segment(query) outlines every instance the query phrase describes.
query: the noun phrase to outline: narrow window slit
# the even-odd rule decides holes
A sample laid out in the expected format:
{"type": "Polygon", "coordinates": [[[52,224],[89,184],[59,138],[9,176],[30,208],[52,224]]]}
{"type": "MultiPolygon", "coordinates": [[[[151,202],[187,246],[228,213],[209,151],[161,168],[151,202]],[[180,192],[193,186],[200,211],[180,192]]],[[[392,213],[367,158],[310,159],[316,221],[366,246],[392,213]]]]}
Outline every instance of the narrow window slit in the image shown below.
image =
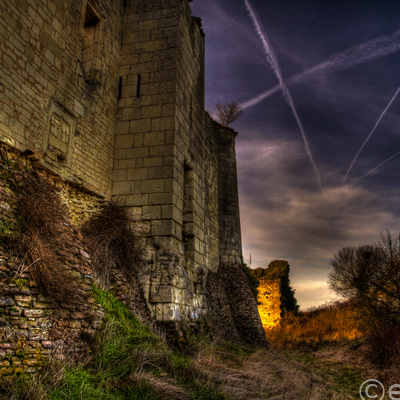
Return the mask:
{"type": "Polygon", "coordinates": [[[118,90],[118,94],[117,98],[120,99],[122,98],[122,77],[119,78],[118,90]]]}
{"type": "Polygon", "coordinates": [[[140,97],[140,91],[141,79],[141,75],[139,75],[141,74],[137,75],[137,82],[136,97],[140,97]]]}

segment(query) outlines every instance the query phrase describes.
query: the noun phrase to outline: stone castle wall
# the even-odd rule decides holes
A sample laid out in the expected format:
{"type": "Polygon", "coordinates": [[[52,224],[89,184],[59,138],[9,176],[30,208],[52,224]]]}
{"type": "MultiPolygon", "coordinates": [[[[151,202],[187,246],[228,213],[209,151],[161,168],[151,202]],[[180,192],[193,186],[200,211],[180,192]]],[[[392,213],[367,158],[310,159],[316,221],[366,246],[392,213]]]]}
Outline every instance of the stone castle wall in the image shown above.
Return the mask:
{"type": "MultiPolygon", "coordinates": [[[[80,226],[90,215],[81,203],[86,197],[112,199],[128,209],[130,214],[142,222],[149,235],[144,261],[135,266],[142,293],[153,318],[161,322],[176,321],[184,317],[198,318],[208,313],[216,303],[216,297],[207,293],[208,275],[212,273],[234,281],[216,285],[225,293],[220,315],[230,312],[231,329],[243,334],[247,314],[255,331],[247,337],[262,339],[256,304],[248,299],[248,284],[241,271],[242,255],[235,150],[236,132],[213,121],[204,110],[204,36],[199,18],[192,17],[188,0],[47,0],[10,0],[7,5],[0,5],[0,140],[29,157],[35,169],[41,168],[66,183],[65,202],[74,204],[73,223],[80,226]]],[[[130,304],[128,284],[115,271],[111,284],[126,302],[130,304]]],[[[97,210],[97,200],[93,200],[92,211],[97,210]]]]}
{"type": "Polygon", "coordinates": [[[44,167],[71,181],[82,185],[106,196],[111,195],[111,177],[113,165],[114,131],[116,116],[116,101],[120,61],[121,35],[121,3],[113,0],[99,0],[88,6],[87,0],[66,1],[62,0],[11,0],[0,4],[0,140],[23,151],[33,153],[44,167]]]}

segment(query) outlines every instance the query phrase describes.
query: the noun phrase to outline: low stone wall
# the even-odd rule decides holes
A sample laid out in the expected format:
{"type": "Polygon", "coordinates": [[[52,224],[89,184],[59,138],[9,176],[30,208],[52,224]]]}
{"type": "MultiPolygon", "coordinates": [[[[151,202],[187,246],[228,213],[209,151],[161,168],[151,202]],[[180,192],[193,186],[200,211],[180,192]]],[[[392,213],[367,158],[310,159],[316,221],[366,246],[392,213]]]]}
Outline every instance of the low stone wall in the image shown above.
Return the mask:
{"type": "Polygon", "coordinates": [[[96,302],[91,293],[92,276],[89,257],[80,240],[79,233],[69,224],[65,223],[65,235],[64,248],[60,249],[60,253],[65,253],[64,264],[65,268],[75,276],[79,289],[79,295],[85,300],[80,304],[70,305],[61,309],[53,306],[49,299],[42,296],[35,281],[31,277],[28,271],[23,272],[27,267],[23,258],[19,258],[8,255],[4,248],[0,248],[0,376],[12,374],[19,372],[35,372],[53,351],[63,351],[80,352],[84,344],[81,339],[82,332],[93,333],[100,323],[103,316],[102,308],[96,302]]]}

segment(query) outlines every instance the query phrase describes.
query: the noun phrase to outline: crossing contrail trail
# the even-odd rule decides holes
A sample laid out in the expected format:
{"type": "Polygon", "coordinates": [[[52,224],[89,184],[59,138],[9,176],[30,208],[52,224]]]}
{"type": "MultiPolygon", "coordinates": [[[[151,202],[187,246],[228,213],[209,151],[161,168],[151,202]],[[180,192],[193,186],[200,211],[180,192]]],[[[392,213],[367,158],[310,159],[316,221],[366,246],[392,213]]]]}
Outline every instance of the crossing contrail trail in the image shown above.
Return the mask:
{"type": "Polygon", "coordinates": [[[300,130],[304,143],[306,152],[316,175],[318,184],[321,190],[323,190],[320,174],[312,155],[309,146],[301,121],[298,114],[293,100],[286,84],[285,84],[278,60],[274,51],[271,43],[263,27],[260,22],[256,12],[249,0],[244,0],[247,9],[253,22],[257,33],[262,43],[264,52],[269,63],[277,78],[284,97],[286,101],[291,108],[300,130]]]}
{"type": "MultiPolygon", "coordinates": [[[[367,62],[396,52],[400,50],[400,29],[392,35],[380,37],[357,46],[354,46],[329,58],[324,62],[291,77],[287,81],[288,84],[295,84],[322,74],[326,74],[348,69],[359,64],[367,62]]],[[[280,86],[278,85],[261,94],[240,104],[244,110],[255,105],[280,90],[280,86]]]]}
{"type": "Polygon", "coordinates": [[[382,114],[380,116],[374,127],[366,139],[363,143],[361,147],[358,151],[351,163],[343,179],[343,182],[345,182],[347,178],[349,173],[356,161],[359,155],[374,133],[380,122],[390,107],[393,102],[396,98],[400,91],[400,87],[399,87],[387,106],[384,110],[382,114]]]}
{"type": "Polygon", "coordinates": [[[365,177],[381,167],[382,166],[397,156],[400,155],[400,151],[396,153],[389,158],[384,161],[376,167],[371,170],[356,180],[350,183],[352,184],[352,185],[356,183],[365,177]]]}

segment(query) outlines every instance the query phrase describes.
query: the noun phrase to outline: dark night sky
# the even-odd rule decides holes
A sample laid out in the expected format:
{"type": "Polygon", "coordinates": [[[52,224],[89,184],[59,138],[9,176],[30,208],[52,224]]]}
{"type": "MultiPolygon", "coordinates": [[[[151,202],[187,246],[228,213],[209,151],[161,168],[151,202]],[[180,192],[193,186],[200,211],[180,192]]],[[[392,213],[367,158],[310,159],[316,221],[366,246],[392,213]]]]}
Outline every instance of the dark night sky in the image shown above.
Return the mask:
{"type": "Polygon", "coordinates": [[[282,75],[302,123],[313,161],[321,177],[321,190],[297,122],[279,86],[271,95],[257,101],[248,102],[278,85],[278,79],[267,59],[262,42],[243,0],[194,0],[191,4],[192,14],[201,17],[206,35],[206,107],[212,108],[216,101],[235,101],[247,107],[243,117],[231,126],[238,131],[237,150],[243,246],[246,263],[252,253],[252,267],[265,267],[274,259],[287,259],[291,266],[291,282],[302,310],[329,301],[333,296],[326,283],[330,268],[329,261],[340,248],[377,242],[386,229],[398,236],[400,217],[399,199],[400,195],[400,154],[364,177],[367,173],[400,151],[400,94],[395,99],[349,171],[347,180],[343,180],[352,162],[400,85],[400,5],[399,1],[311,0],[251,0],[251,5],[268,37],[279,63],[282,75]]]}

